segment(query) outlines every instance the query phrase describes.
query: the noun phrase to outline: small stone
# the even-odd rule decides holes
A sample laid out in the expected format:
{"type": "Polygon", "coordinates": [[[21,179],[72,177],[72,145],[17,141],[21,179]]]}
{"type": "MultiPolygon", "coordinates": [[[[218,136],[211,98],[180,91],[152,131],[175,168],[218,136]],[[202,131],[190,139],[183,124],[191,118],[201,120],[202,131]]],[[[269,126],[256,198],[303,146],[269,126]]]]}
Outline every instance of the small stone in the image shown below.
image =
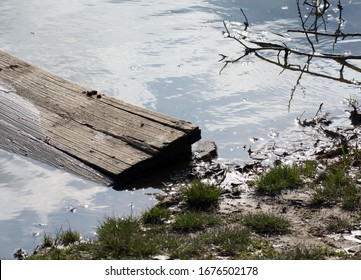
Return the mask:
{"type": "Polygon", "coordinates": [[[13,254],[13,257],[19,260],[23,260],[27,258],[28,254],[26,251],[20,248],[18,249],[16,249],[13,254]]]}
{"type": "Polygon", "coordinates": [[[210,160],[218,156],[217,149],[215,142],[207,140],[203,140],[198,142],[197,143],[193,153],[193,158],[196,160],[210,160]]]}

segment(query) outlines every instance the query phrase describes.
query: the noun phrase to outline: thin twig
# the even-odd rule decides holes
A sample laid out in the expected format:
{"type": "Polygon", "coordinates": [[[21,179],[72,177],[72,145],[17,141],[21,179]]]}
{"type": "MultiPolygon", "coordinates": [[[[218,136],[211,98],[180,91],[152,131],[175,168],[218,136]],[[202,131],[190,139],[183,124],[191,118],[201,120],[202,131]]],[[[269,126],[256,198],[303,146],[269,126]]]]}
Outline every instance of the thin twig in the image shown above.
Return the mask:
{"type": "MultiPolygon", "coordinates": [[[[349,84],[357,85],[361,85],[361,82],[345,79],[343,76],[343,71],[345,67],[361,73],[361,69],[347,61],[354,60],[361,60],[361,55],[351,55],[316,52],[313,44],[309,35],[322,36],[330,36],[343,39],[347,37],[361,36],[361,34],[353,33],[344,34],[341,32],[333,34],[323,33],[316,30],[307,30],[302,14],[300,4],[300,0],[297,0],[298,11],[302,26],[302,30],[289,30],[286,32],[299,32],[304,34],[308,41],[312,49],[313,50],[308,52],[290,48],[284,43],[276,43],[262,42],[251,40],[246,35],[242,36],[231,34],[229,27],[226,22],[223,22],[225,29],[224,33],[225,37],[234,40],[242,45],[244,53],[235,59],[230,59],[227,55],[220,54],[221,58],[219,61],[225,63],[219,72],[220,74],[230,63],[232,64],[238,62],[246,56],[252,53],[257,57],[283,68],[280,74],[287,70],[296,71],[301,72],[294,88],[291,94],[291,100],[298,85],[300,85],[300,80],[305,73],[349,84]],[[310,66],[313,59],[331,59],[341,64],[340,74],[339,78],[316,72],[310,70],[310,66]],[[307,57],[307,60],[303,66],[295,64],[289,64],[288,59],[291,56],[307,57]],[[276,52],[277,62],[268,58],[262,54],[263,50],[267,52],[267,56],[272,51],[276,52]],[[281,61],[280,57],[283,52],[283,61],[281,61]]],[[[328,0],[324,0],[320,13],[325,13],[329,6],[328,0]]],[[[245,18],[248,25],[249,26],[248,20],[243,10],[240,10],[245,18]]],[[[311,5],[305,0],[304,5],[311,5]]],[[[342,18],[342,14],[340,12],[340,18],[342,18]]],[[[342,10],[341,5],[338,9],[342,10]]],[[[319,1],[315,4],[319,5],[319,1]]]]}
{"type": "MultiPolygon", "coordinates": [[[[301,21],[302,29],[305,31],[307,31],[305,25],[305,20],[304,22],[303,18],[299,2],[299,0],[296,1],[297,4],[298,14],[301,21]]],[[[307,40],[309,43],[312,49],[312,52],[315,53],[315,49],[314,46],[307,33],[305,33],[307,40]]],[[[307,19],[306,20],[307,22],[307,19]]]]}
{"type": "Polygon", "coordinates": [[[298,30],[290,29],[286,31],[290,33],[304,33],[321,36],[332,37],[338,37],[336,38],[342,37],[342,40],[348,37],[360,37],[361,35],[361,33],[342,33],[340,30],[339,33],[336,29],[336,32],[332,34],[333,33],[328,33],[312,31],[298,30]]]}
{"type": "MultiPolygon", "coordinates": [[[[343,23],[342,12],[343,8],[341,4],[341,0],[339,0],[337,7],[339,11],[339,15],[338,26],[335,32],[335,34],[339,34],[343,32],[341,32],[342,21],[343,23]]],[[[338,37],[335,37],[335,39],[333,45],[333,49],[334,49],[338,39],[338,37]]],[[[345,37],[342,38],[342,39],[343,40],[345,37]]]]}
{"type": "MultiPolygon", "coordinates": [[[[348,84],[357,85],[361,85],[361,82],[355,81],[356,80],[341,79],[338,77],[334,77],[324,74],[307,70],[305,70],[304,73],[322,78],[328,79],[348,84]]],[[[259,58],[270,63],[278,66],[282,68],[281,74],[284,70],[288,70],[298,72],[302,71],[302,69],[299,65],[289,64],[286,66],[282,64],[280,64],[267,58],[263,56],[258,52],[255,52],[255,55],[259,58]]]]}
{"type": "Polygon", "coordinates": [[[308,63],[305,63],[305,64],[297,80],[295,85],[291,91],[291,93],[288,105],[288,111],[290,111],[291,107],[291,105],[293,98],[295,92],[298,86],[300,85],[300,81],[302,77],[306,70],[306,68],[308,63]]]}
{"type": "Polygon", "coordinates": [[[249,22],[247,17],[242,8],[240,9],[245,19],[244,25],[245,25],[244,31],[248,31],[247,30],[249,26],[249,22]]]}
{"type": "Polygon", "coordinates": [[[316,118],[318,114],[321,110],[323,105],[323,103],[321,103],[318,110],[317,111],[314,117],[314,120],[316,118]]]}

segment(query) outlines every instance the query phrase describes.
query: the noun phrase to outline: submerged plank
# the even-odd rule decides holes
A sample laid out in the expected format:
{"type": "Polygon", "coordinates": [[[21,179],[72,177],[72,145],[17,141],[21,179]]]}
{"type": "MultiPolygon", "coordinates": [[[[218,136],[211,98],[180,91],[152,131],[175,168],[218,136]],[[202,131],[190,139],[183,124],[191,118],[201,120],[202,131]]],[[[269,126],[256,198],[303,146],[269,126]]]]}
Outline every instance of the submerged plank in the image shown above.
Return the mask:
{"type": "Polygon", "coordinates": [[[191,145],[200,139],[200,129],[191,123],[166,116],[162,114],[132,105],[71,82],[25,62],[0,50],[0,148],[27,155],[33,158],[67,170],[96,181],[109,181],[108,176],[117,181],[125,181],[159,165],[189,154],[191,145]]]}

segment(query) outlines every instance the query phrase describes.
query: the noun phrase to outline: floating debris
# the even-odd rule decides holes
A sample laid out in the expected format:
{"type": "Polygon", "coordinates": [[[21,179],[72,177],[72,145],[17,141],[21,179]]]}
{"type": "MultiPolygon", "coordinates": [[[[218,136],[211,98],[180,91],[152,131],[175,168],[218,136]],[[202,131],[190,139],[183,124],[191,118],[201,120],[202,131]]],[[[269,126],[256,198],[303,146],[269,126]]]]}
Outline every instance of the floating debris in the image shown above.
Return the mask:
{"type": "Polygon", "coordinates": [[[268,135],[269,137],[274,138],[278,137],[279,136],[279,132],[275,131],[274,129],[270,129],[268,135]]]}
{"type": "Polygon", "coordinates": [[[34,225],[34,226],[41,227],[45,227],[49,224],[43,223],[37,223],[35,224],[34,225]]]}
{"type": "Polygon", "coordinates": [[[320,115],[318,114],[320,113],[322,109],[323,103],[321,103],[315,115],[312,120],[306,120],[308,119],[301,120],[302,117],[305,112],[304,111],[298,119],[297,117],[297,122],[300,126],[305,127],[316,127],[316,126],[321,124],[327,126],[329,126],[332,122],[332,121],[328,119],[328,113],[327,113],[320,115]]]}
{"type": "Polygon", "coordinates": [[[254,143],[260,140],[264,140],[261,138],[255,137],[251,137],[249,140],[254,143]]]}
{"type": "Polygon", "coordinates": [[[73,207],[68,207],[68,211],[74,214],[75,214],[75,213],[77,210],[77,208],[73,207]]]}

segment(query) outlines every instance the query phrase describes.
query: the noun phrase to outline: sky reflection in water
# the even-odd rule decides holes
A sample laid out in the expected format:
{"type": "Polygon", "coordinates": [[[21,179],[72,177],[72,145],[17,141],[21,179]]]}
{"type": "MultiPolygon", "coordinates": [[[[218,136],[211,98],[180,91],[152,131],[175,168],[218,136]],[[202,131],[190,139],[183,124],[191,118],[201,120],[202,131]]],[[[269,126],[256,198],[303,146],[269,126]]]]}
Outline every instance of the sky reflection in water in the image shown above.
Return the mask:
{"type": "Polygon", "coordinates": [[[87,181],[68,173],[54,169],[45,165],[33,162],[21,156],[10,154],[0,150],[0,204],[2,208],[0,215],[0,258],[11,258],[11,254],[16,247],[32,250],[39,244],[44,233],[54,234],[60,230],[71,228],[80,232],[86,239],[94,234],[96,225],[106,216],[119,216],[138,215],[148,208],[152,207],[156,201],[154,194],[163,192],[152,188],[136,190],[118,191],[87,181]]]}
{"type": "MultiPolygon", "coordinates": [[[[360,92],[354,86],[308,76],[302,78],[303,90],[296,91],[289,109],[290,94],[300,73],[282,71],[279,67],[249,56],[237,64],[230,65],[219,75],[222,64],[218,62],[220,53],[236,57],[242,53],[239,44],[222,37],[223,20],[240,23],[239,28],[244,20],[238,8],[243,8],[251,25],[252,36],[259,40],[279,40],[285,29],[300,27],[294,0],[222,1],[161,1],[82,0],[76,1],[2,0],[0,4],[0,43],[1,49],[68,79],[131,103],[198,124],[201,128],[203,138],[215,140],[219,147],[220,161],[234,161],[241,163],[249,161],[247,151],[242,147],[252,145],[253,148],[273,139],[269,135],[270,129],[279,132],[278,141],[293,141],[292,137],[299,137],[300,131],[295,125],[295,119],[305,111],[305,117],[312,117],[322,101],[324,109],[339,118],[346,115],[343,111],[348,108],[341,101],[360,92]],[[252,137],[264,139],[260,144],[251,142],[252,137]]],[[[130,210],[138,212],[155,202],[143,193],[153,189],[130,192],[117,192],[15,155],[0,151],[0,204],[4,210],[0,214],[0,257],[8,258],[14,247],[34,248],[39,242],[39,237],[33,237],[32,233],[54,232],[61,227],[77,227],[85,235],[90,234],[99,219],[107,215],[129,214],[130,210]],[[75,214],[69,211],[70,207],[78,208],[75,214]]],[[[359,12],[361,3],[345,3],[344,16],[348,20],[345,27],[348,32],[360,32],[359,12]]],[[[342,42],[338,46],[355,52],[359,50],[359,39],[351,43],[342,42]]],[[[317,67],[325,72],[335,72],[330,62],[323,62],[317,67]]],[[[293,38],[286,42],[307,48],[304,40],[293,38]]],[[[335,27],[337,12],[327,19],[335,27]]],[[[323,49],[329,45],[320,45],[323,49]]]]}

